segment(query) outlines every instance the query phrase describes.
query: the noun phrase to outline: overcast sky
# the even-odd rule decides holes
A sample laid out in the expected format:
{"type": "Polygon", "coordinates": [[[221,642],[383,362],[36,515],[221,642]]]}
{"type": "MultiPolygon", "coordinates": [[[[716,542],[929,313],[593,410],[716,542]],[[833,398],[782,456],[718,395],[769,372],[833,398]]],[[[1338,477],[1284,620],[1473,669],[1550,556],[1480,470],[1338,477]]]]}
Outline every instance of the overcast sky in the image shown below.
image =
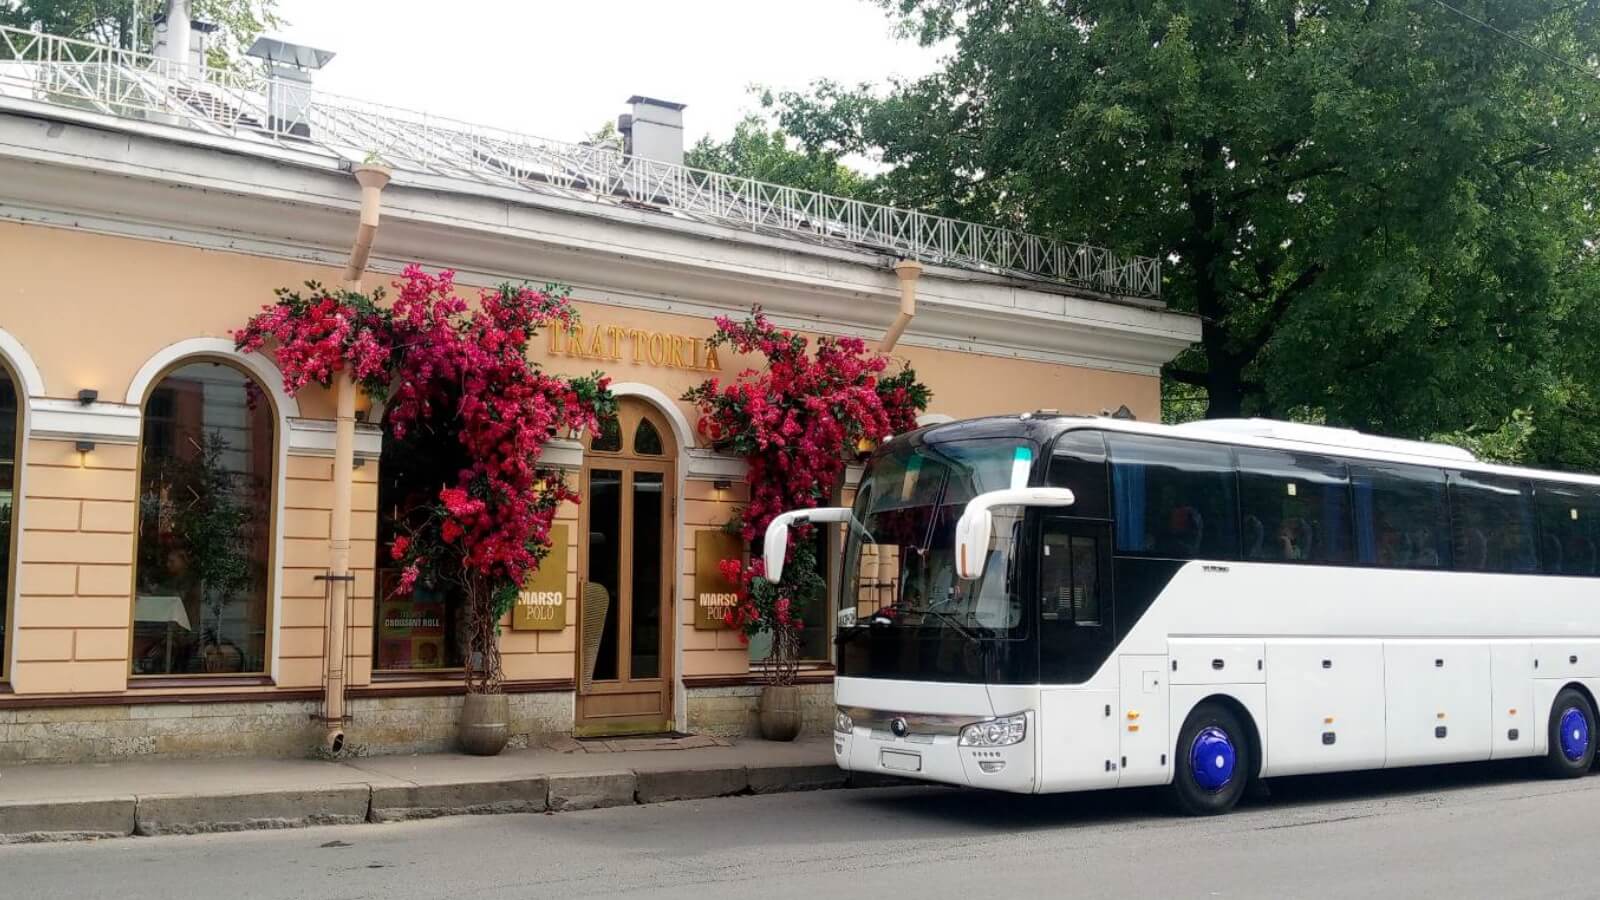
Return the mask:
{"type": "Polygon", "coordinates": [[[933,68],[939,54],[895,37],[885,11],[868,0],[438,0],[279,0],[286,24],[278,36],[338,54],[316,80],[323,90],[517,130],[552,139],[578,140],[626,110],[625,99],[636,93],[686,103],[686,144],[706,134],[724,138],[743,115],[759,106],[747,88],[752,84],[795,89],[823,76],[846,83],[924,74],[933,68]]]}

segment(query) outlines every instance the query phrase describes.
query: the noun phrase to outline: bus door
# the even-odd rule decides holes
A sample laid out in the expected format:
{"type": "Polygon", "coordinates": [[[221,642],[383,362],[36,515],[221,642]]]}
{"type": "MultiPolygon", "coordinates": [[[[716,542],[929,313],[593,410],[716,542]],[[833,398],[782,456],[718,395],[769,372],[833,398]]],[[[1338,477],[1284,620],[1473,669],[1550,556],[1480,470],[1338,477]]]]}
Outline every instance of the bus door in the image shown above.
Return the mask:
{"type": "Polygon", "coordinates": [[[1114,682],[1097,683],[1093,678],[1111,656],[1114,647],[1111,534],[1109,521],[1048,514],[1041,519],[1038,574],[1042,748],[1040,789],[1045,790],[1074,790],[1116,786],[1121,766],[1119,740],[1121,698],[1114,682]]]}

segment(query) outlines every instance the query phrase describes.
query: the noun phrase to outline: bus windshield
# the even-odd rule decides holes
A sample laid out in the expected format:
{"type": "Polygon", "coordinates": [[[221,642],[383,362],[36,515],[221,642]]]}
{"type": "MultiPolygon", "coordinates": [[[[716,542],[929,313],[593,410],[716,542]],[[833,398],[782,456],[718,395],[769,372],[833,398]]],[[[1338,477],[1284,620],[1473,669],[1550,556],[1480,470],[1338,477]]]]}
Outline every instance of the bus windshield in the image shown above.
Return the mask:
{"type": "MultiPolygon", "coordinates": [[[[853,641],[881,633],[898,645],[909,639],[950,645],[953,650],[964,644],[1026,637],[1027,622],[1014,581],[1014,550],[1020,530],[1020,510],[996,509],[990,556],[981,581],[963,581],[955,575],[954,528],[968,501],[979,493],[1025,485],[1034,453],[1032,444],[1013,437],[1004,439],[969,439],[895,448],[876,458],[865,472],[857,495],[845,553],[843,586],[837,607],[838,641],[847,650],[853,641]]],[[[914,653],[916,666],[925,667],[944,653],[914,653]]],[[[938,677],[938,673],[905,671],[900,677],[938,677]]],[[[841,666],[848,669],[849,652],[841,652],[841,666]]]]}

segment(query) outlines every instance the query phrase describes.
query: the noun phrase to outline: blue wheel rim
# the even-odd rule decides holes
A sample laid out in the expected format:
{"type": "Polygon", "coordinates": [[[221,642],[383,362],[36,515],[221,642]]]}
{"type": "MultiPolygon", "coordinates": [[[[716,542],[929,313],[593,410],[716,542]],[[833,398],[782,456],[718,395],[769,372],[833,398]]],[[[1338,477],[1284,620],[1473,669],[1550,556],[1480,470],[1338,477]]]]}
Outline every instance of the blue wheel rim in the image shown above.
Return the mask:
{"type": "Polygon", "coordinates": [[[1574,762],[1580,761],[1588,750],[1590,738],[1590,727],[1587,716],[1577,707],[1570,707],[1562,712],[1559,722],[1561,750],[1567,759],[1574,762]]]}
{"type": "Polygon", "coordinates": [[[1194,782],[1203,790],[1210,792],[1220,791],[1232,782],[1237,760],[1236,752],[1229,735],[1218,726],[1208,726],[1195,735],[1189,754],[1189,762],[1194,782]]]}

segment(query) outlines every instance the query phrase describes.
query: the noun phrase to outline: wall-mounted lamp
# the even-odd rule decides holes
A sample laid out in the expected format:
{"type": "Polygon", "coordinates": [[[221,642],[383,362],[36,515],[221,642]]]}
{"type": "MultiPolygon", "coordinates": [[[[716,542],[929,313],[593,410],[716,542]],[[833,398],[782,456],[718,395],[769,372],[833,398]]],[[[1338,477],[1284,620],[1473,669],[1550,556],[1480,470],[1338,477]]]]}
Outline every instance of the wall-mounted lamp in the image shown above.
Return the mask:
{"type": "Polygon", "coordinates": [[[78,439],[75,443],[76,450],[81,453],[88,453],[93,451],[96,445],[94,441],[86,439],[78,439]]]}
{"type": "Polygon", "coordinates": [[[720,491],[730,490],[732,486],[732,482],[727,480],[713,480],[713,489],[720,491]]]}
{"type": "Polygon", "coordinates": [[[98,391],[95,389],[82,389],[77,392],[77,399],[80,405],[86,406],[95,402],[98,397],[98,391]]]}

